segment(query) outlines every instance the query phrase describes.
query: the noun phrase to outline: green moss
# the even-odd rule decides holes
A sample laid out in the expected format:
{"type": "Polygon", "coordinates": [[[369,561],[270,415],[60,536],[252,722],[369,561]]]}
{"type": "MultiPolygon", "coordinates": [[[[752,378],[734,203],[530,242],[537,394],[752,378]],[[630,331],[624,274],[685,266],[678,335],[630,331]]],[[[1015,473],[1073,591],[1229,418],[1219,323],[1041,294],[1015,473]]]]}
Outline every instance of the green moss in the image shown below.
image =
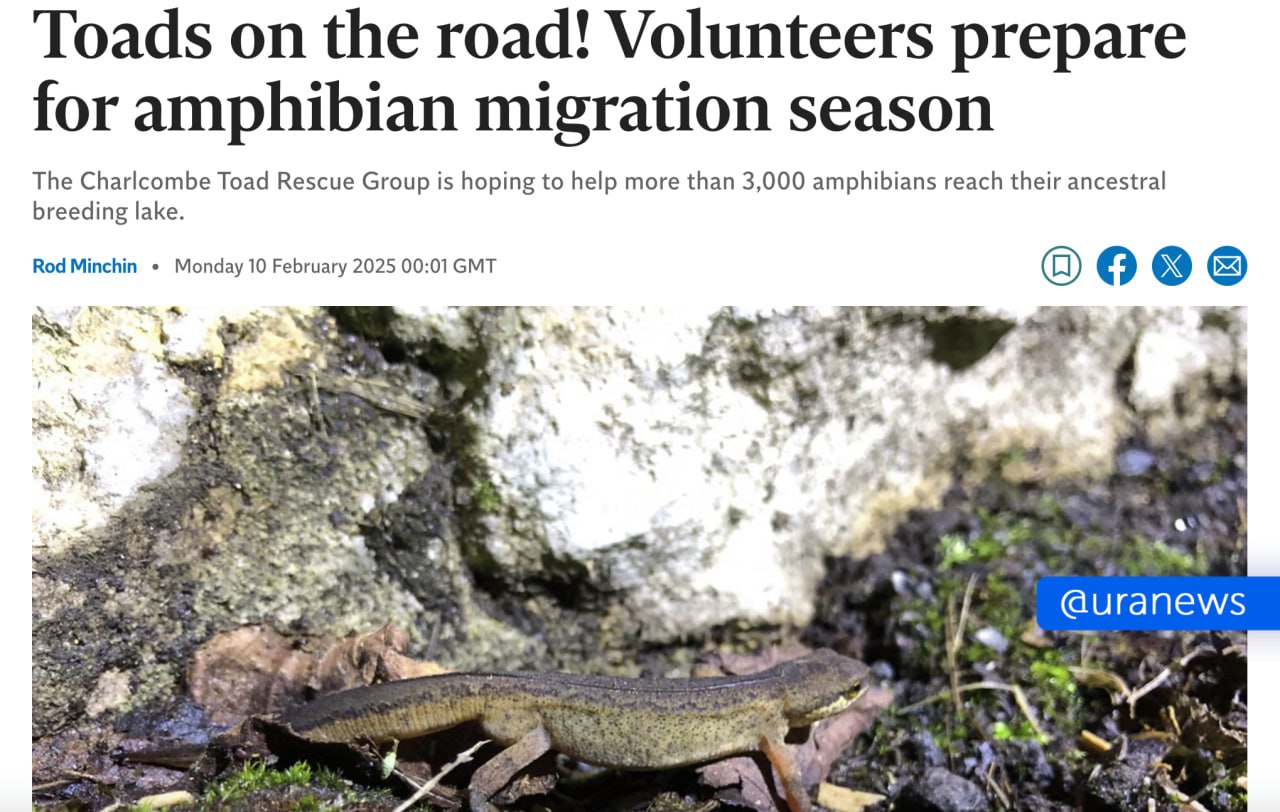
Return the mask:
{"type": "Polygon", "coordinates": [[[277,769],[257,761],[247,763],[238,771],[206,789],[195,808],[199,812],[213,812],[217,810],[251,808],[272,802],[274,808],[284,808],[275,805],[287,804],[289,809],[301,812],[315,812],[347,808],[365,801],[389,799],[390,795],[380,790],[358,789],[334,773],[322,767],[317,769],[305,762],[297,762],[282,769],[277,769]]]}
{"type": "Polygon", "coordinates": [[[969,738],[970,734],[969,728],[963,723],[944,721],[931,722],[927,727],[928,731],[938,745],[944,749],[952,749],[969,738]]]}
{"type": "Polygon", "coordinates": [[[996,561],[1006,556],[1012,547],[1037,543],[1037,527],[1029,518],[1021,518],[1010,523],[988,513],[978,511],[982,530],[974,539],[968,539],[957,534],[946,534],[939,539],[940,553],[939,571],[944,572],[969,563],[986,563],[996,561]]]}
{"type": "Polygon", "coordinates": [[[1030,701],[1038,707],[1043,717],[1062,729],[1070,730],[1078,727],[1077,721],[1080,717],[1083,707],[1077,684],[1068,667],[1063,663],[1060,649],[1035,649],[1031,655],[1035,659],[1030,663],[1029,672],[1031,682],[1030,701]]]}
{"type": "Polygon", "coordinates": [[[989,624],[995,627],[1007,640],[1016,640],[1030,617],[1033,610],[1023,602],[1028,598],[1021,592],[1005,577],[997,573],[993,572],[988,574],[983,582],[981,616],[989,624]]]}
{"type": "Polygon", "coordinates": [[[984,535],[977,538],[971,544],[971,549],[976,560],[984,561],[991,561],[1002,553],[1005,547],[1005,543],[991,536],[984,535]]]}
{"type": "Polygon", "coordinates": [[[305,762],[299,762],[283,770],[276,770],[268,767],[264,762],[248,762],[237,772],[210,788],[205,794],[204,800],[220,803],[227,803],[250,793],[266,789],[274,789],[286,786],[304,786],[310,781],[312,773],[310,765],[305,762]]]}
{"type": "Polygon", "coordinates": [[[486,478],[476,483],[473,496],[475,503],[476,510],[481,513],[494,515],[499,512],[502,503],[495,486],[486,478]]]}
{"type": "Polygon", "coordinates": [[[1046,654],[1045,659],[1031,664],[1030,671],[1041,686],[1050,690],[1074,692],[1075,684],[1069,669],[1060,663],[1050,661],[1058,659],[1052,654],[1046,654]]]}
{"type": "Polygon", "coordinates": [[[998,741],[1031,740],[1036,738],[1034,729],[1025,718],[1013,724],[1001,720],[993,723],[990,732],[991,738],[998,741]]]}
{"type": "Polygon", "coordinates": [[[1091,536],[1086,538],[1081,546],[1082,551],[1088,555],[1098,557],[1107,556],[1128,576],[1157,576],[1202,575],[1207,572],[1207,563],[1201,553],[1176,549],[1159,540],[1154,540],[1143,536],[1131,535],[1118,545],[1113,539],[1091,536]]]}
{"type": "Polygon", "coordinates": [[[1133,543],[1124,545],[1119,552],[1121,562],[1130,575],[1183,575],[1204,574],[1207,565],[1200,557],[1192,553],[1174,549],[1159,541],[1136,539],[1133,543]]]}
{"type": "Polygon", "coordinates": [[[946,618],[942,603],[935,601],[915,601],[910,606],[920,617],[930,635],[930,643],[941,643],[941,636],[946,632],[946,618]]]}
{"type": "Polygon", "coordinates": [[[1034,510],[1038,518],[1049,521],[1062,521],[1064,517],[1062,506],[1058,499],[1053,495],[1049,493],[1044,493],[1037,499],[1034,510]]]}
{"type": "Polygon", "coordinates": [[[974,560],[975,554],[973,549],[965,538],[956,534],[946,534],[939,539],[940,553],[940,560],[938,566],[939,572],[946,572],[953,568],[966,564],[974,560]]]}
{"type": "Polygon", "coordinates": [[[484,541],[488,534],[487,518],[502,511],[502,501],[494,484],[489,466],[480,452],[479,429],[476,422],[462,412],[452,409],[433,414],[426,422],[433,450],[450,463],[450,477],[455,493],[468,496],[458,500],[456,507],[460,550],[469,568],[481,579],[499,577],[500,569],[484,541]]]}
{"type": "Polygon", "coordinates": [[[1241,779],[1247,779],[1248,769],[1247,762],[1236,765],[1227,771],[1227,779],[1223,784],[1228,796],[1228,812],[1245,812],[1249,809],[1247,789],[1239,783],[1241,779]]]}

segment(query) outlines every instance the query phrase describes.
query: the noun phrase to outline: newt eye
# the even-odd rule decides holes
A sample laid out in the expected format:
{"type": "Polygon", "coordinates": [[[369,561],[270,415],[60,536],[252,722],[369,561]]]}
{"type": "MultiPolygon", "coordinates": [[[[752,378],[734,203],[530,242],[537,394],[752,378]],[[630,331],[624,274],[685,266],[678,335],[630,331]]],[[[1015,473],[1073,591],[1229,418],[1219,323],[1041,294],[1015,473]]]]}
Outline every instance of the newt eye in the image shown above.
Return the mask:
{"type": "Polygon", "coordinates": [[[832,711],[834,713],[844,709],[855,703],[862,695],[865,691],[865,687],[861,681],[857,681],[842,693],[838,705],[840,706],[838,710],[832,711]]]}
{"type": "Polygon", "coordinates": [[[864,694],[865,686],[861,681],[857,680],[841,690],[830,700],[805,709],[791,715],[790,721],[793,726],[799,726],[815,722],[842,712],[856,702],[864,694]]]}

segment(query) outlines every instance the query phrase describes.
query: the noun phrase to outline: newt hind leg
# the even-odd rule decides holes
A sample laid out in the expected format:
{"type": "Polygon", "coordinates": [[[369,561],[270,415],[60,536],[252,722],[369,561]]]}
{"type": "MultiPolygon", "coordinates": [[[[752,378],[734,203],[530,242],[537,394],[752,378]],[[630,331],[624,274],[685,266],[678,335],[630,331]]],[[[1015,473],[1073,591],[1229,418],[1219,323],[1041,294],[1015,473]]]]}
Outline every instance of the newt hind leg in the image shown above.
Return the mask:
{"type": "Polygon", "coordinates": [[[772,765],[781,782],[790,812],[811,812],[812,806],[809,798],[802,784],[799,768],[786,744],[781,740],[766,736],[760,740],[760,748],[772,765]]]}
{"type": "Polygon", "coordinates": [[[519,771],[551,749],[550,735],[539,724],[509,747],[490,759],[474,773],[471,780],[469,801],[471,812],[497,812],[496,807],[488,800],[496,793],[509,783],[519,771]]]}

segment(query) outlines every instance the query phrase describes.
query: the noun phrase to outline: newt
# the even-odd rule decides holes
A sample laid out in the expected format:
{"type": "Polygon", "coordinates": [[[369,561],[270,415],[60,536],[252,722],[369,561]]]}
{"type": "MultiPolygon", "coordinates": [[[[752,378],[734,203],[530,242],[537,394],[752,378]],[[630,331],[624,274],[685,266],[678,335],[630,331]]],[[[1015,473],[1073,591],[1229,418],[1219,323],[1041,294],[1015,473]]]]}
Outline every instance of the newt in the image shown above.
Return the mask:
{"type": "Polygon", "coordinates": [[[751,675],[659,680],[537,672],[443,674],[382,683],[324,695],[285,714],[281,721],[297,736],[313,742],[393,741],[417,737],[476,720],[487,735],[506,748],[475,771],[469,786],[471,812],[495,812],[489,799],[530,763],[551,749],[599,767],[642,770],[688,766],[748,752],[762,752],[777,771],[790,812],[809,812],[811,805],[796,763],[783,739],[789,731],[846,710],[863,694],[866,665],[824,649],[751,675]]]}

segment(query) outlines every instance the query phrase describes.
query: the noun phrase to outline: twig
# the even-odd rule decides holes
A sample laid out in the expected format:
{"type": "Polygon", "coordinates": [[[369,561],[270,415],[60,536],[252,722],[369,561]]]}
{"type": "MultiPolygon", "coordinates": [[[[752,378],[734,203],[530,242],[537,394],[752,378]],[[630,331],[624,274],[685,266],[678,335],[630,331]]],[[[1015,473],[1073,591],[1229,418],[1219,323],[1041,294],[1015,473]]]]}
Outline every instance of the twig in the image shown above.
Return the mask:
{"type": "Polygon", "coordinates": [[[963,634],[971,604],[972,596],[976,586],[976,574],[969,577],[963,597],[961,611],[958,625],[956,631],[953,646],[957,651],[963,641],[963,634]]]}
{"type": "Polygon", "coordinates": [[[69,769],[63,769],[62,773],[71,777],[89,781],[98,784],[108,786],[115,786],[115,781],[95,774],[69,769]]]}
{"type": "Polygon", "coordinates": [[[1082,730],[1079,734],[1077,739],[1079,747],[1083,750],[1094,755],[1104,755],[1110,752],[1112,748],[1111,743],[1089,730],[1082,730]]]}
{"type": "MultiPolygon", "coordinates": [[[[956,692],[963,692],[975,690],[991,690],[1008,692],[1012,694],[1018,707],[1031,726],[1037,738],[1043,740],[1046,736],[1033,715],[1033,711],[1023,691],[1019,686],[993,682],[983,681],[959,686],[956,692]]],[[[950,698],[950,692],[944,691],[902,708],[902,712],[909,712],[929,704],[950,698]]]]}
{"type": "Polygon", "coordinates": [[[960,689],[959,680],[958,653],[962,644],[973,592],[976,584],[976,575],[971,575],[967,583],[962,602],[959,618],[954,618],[954,601],[948,601],[948,638],[946,642],[946,653],[949,676],[952,688],[952,695],[955,706],[954,711],[957,719],[962,718],[963,706],[959,698],[960,689]]]}
{"type": "Polygon", "coordinates": [[[58,788],[73,783],[72,779],[60,779],[57,780],[32,786],[32,792],[35,793],[58,788]]]}
{"type": "MultiPolygon", "coordinates": [[[[1158,674],[1144,685],[1132,691],[1127,698],[1129,708],[1130,718],[1136,718],[1136,705],[1138,701],[1161,685],[1174,674],[1174,666],[1167,666],[1158,674]]],[[[1202,655],[1215,653],[1213,649],[1201,647],[1181,657],[1177,664],[1179,670],[1184,668],[1194,660],[1202,655]]]]}
{"type": "Polygon", "coordinates": [[[407,800],[392,812],[406,812],[416,803],[432,791],[444,777],[457,767],[470,761],[477,750],[489,743],[489,740],[482,740],[460,754],[425,783],[407,800]]]}
{"type": "Polygon", "coordinates": [[[944,648],[948,678],[951,686],[950,695],[953,701],[953,715],[958,720],[962,712],[962,706],[959,699],[957,665],[957,659],[954,644],[956,623],[954,595],[948,596],[947,607],[944,648]]]}
{"type": "Polygon", "coordinates": [[[1130,718],[1136,718],[1136,705],[1139,700],[1147,694],[1154,690],[1166,681],[1172,676],[1172,670],[1166,667],[1155,677],[1139,688],[1132,691],[1127,699],[1130,718]]]}
{"type": "Polygon", "coordinates": [[[1002,809],[1011,809],[1013,805],[1008,795],[1000,785],[993,774],[997,768],[997,764],[993,761],[988,767],[984,774],[984,782],[992,795],[994,795],[998,803],[1002,809]]]}

